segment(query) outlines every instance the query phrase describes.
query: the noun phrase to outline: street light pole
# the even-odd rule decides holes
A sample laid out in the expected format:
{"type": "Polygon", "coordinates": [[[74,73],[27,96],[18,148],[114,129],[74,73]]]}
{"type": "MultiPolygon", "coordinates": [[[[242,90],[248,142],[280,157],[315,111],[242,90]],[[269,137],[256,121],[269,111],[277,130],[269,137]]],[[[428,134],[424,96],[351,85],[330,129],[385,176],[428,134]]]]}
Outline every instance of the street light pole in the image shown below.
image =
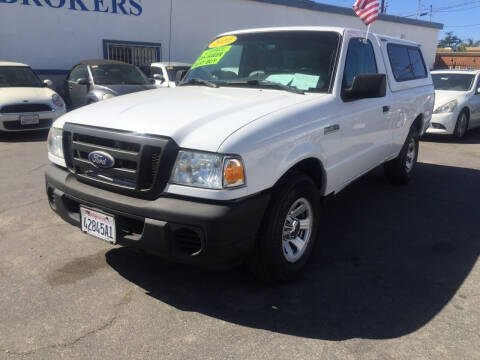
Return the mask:
{"type": "Polygon", "coordinates": [[[385,9],[386,11],[385,6],[385,0],[382,0],[381,5],[381,13],[385,13],[386,12],[385,9]]]}

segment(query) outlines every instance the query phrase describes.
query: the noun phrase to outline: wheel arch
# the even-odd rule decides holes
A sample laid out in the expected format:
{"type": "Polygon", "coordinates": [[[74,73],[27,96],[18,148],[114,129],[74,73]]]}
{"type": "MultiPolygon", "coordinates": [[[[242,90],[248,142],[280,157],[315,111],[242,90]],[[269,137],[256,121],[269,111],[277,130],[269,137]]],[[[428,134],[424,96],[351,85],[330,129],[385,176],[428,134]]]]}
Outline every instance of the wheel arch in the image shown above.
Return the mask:
{"type": "Polygon", "coordinates": [[[416,128],[418,133],[421,134],[424,128],[424,118],[425,118],[423,113],[420,114],[419,113],[413,122],[411,126],[416,128]]]}
{"type": "Polygon", "coordinates": [[[286,179],[288,179],[293,173],[297,172],[301,172],[306,174],[311,177],[319,190],[320,194],[324,195],[327,183],[327,175],[325,169],[321,160],[317,158],[313,157],[308,157],[297,162],[293,165],[281,175],[274,185],[272,189],[277,189],[282,186],[286,179]]]}

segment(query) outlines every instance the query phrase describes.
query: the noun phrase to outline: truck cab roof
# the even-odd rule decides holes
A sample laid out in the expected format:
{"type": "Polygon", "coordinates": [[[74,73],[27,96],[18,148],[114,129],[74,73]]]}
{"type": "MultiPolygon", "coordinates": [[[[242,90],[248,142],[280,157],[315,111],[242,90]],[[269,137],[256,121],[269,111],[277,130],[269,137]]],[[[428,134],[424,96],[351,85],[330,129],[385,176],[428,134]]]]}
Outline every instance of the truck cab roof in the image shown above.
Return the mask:
{"type": "MultiPolygon", "coordinates": [[[[327,31],[336,32],[342,35],[351,35],[366,36],[366,31],[358,29],[345,27],[316,26],[315,26],[294,26],[290,27],[275,27],[255,28],[239,30],[230,31],[219,35],[219,37],[223,36],[265,32],[274,32],[297,31],[327,31]]],[[[419,44],[412,41],[407,40],[378,34],[370,32],[369,35],[373,36],[382,41],[392,42],[399,43],[412,46],[420,46],[419,44]]]]}

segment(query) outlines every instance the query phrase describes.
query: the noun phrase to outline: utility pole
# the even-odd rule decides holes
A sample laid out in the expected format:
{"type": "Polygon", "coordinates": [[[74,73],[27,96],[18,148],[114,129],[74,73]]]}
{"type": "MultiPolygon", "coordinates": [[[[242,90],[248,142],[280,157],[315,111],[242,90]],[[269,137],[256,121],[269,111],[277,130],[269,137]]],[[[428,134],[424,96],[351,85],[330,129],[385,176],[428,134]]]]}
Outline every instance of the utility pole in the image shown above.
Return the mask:
{"type": "Polygon", "coordinates": [[[418,19],[420,15],[421,7],[421,0],[418,0],[418,4],[417,11],[416,19],[418,19]]]}
{"type": "Polygon", "coordinates": [[[381,8],[380,9],[382,14],[386,13],[385,4],[385,0],[382,0],[381,4],[381,8]]]}
{"type": "Polygon", "coordinates": [[[433,7],[433,5],[430,5],[430,22],[432,22],[433,7]]]}

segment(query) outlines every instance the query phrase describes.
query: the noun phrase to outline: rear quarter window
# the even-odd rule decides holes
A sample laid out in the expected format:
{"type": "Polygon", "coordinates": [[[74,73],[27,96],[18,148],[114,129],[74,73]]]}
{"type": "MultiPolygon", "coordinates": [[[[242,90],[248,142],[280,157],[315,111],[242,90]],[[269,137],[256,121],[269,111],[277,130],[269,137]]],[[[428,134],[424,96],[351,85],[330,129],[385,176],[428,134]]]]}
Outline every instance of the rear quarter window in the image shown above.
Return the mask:
{"type": "Polygon", "coordinates": [[[387,50],[390,63],[395,79],[398,82],[427,78],[427,71],[421,51],[418,47],[395,44],[387,44],[387,50]]]}

